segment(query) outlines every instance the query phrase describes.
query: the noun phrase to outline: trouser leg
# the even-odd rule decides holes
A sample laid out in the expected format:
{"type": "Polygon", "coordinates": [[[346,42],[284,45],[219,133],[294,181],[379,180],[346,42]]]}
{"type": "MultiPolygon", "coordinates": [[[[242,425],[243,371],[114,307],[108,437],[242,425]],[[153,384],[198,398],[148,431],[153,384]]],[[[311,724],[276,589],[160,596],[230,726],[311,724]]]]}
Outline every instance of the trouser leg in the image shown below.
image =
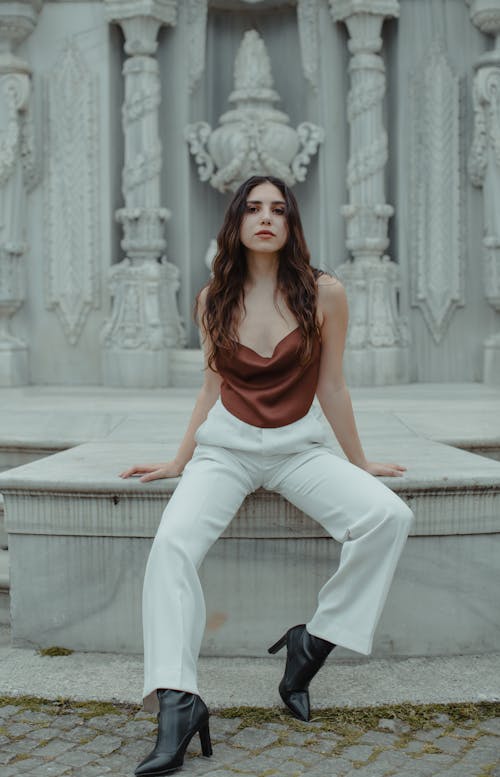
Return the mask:
{"type": "Polygon", "coordinates": [[[342,546],[340,562],[336,571],[319,592],[317,610],[307,625],[308,631],[314,635],[364,654],[370,654],[375,629],[381,614],[398,561],[406,540],[413,515],[405,503],[379,480],[339,457],[327,448],[319,446],[289,460],[266,486],[281,493],[286,499],[320,523],[342,546]]]}
{"type": "Polygon", "coordinates": [[[197,570],[208,550],[230,522],[247,494],[255,489],[250,476],[234,455],[221,449],[198,446],[164,512],[148,558],[143,589],[144,681],[144,709],[157,712],[158,704],[155,692],[157,688],[169,688],[198,694],[196,666],[205,626],[205,602],[197,570]]]}

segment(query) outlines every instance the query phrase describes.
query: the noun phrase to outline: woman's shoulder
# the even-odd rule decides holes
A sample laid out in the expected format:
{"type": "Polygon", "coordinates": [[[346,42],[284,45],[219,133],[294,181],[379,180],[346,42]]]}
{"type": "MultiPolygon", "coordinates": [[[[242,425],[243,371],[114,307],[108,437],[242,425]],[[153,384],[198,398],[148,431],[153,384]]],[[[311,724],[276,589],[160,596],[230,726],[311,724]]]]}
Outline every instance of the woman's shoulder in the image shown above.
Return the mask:
{"type": "Polygon", "coordinates": [[[316,270],[314,271],[316,284],[318,291],[318,298],[322,297],[327,298],[334,298],[344,294],[344,288],[339,278],[332,271],[316,270]]]}
{"type": "Polygon", "coordinates": [[[344,317],[347,305],[345,290],[340,280],[333,274],[324,271],[316,276],[317,294],[317,305],[318,323],[321,329],[326,318],[331,319],[332,316],[340,315],[344,317]]]}

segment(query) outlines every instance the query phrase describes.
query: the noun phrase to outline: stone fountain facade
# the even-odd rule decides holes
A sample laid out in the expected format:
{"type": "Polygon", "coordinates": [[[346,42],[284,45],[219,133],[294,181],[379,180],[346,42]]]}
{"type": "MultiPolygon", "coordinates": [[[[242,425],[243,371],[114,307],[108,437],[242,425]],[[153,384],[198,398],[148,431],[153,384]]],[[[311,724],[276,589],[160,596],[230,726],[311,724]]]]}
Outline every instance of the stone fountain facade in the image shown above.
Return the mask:
{"type": "Polygon", "coordinates": [[[79,384],[148,388],[200,384],[202,375],[197,331],[191,315],[194,297],[208,277],[211,244],[232,191],[253,172],[278,175],[295,187],[314,264],[336,272],[347,287],[351,316],[345,362],[349,385],[369,386],[414,382],[500,382],[500,0],[295,0],[94,0],[66,2],[0,2],[0,385],[79,384]]]}

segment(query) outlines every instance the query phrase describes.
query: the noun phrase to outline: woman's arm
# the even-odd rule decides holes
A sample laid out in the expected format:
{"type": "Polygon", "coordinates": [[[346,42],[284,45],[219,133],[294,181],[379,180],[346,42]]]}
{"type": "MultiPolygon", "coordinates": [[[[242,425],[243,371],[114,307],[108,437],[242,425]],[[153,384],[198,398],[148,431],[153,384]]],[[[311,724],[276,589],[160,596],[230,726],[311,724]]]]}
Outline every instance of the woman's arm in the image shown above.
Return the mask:
{"type": "Polygon", "coordinates": [[[336,279],[322,279],[318,280],[318,311],[321,319],[322,351],[318,384],[316,393],[321,407],[349,461],[374,475],[399,476],[407,469],[397,464],[384,464],[367,461],[359,437],[354,416],[350,395],[344,379],[342,365],[348,322],[348,310],[345,292],[341,283],[336,279]]]}
{"type": "MultiPolygon", "coordinates": [[[[210,348],[209,338],[201,323],[205,367],[204,374],[204,383],[199,393],[185,434],[174,459],[164,463],[134,465],[121,473],[119,477],[126,478],[135,474],[142,474],[140,481],[145,482],[161,478],[179,476],[192,456],[195,448],[195,434],[200,425],[204,422],[211,407],[215,404],[220,392],[221,378],[217,372],[208,367],[208,355],[210,348]]],[[[206,289],[203,289],[199,296],[198,305],[198,318],[200,322],[205,303],[206,289]]]]}

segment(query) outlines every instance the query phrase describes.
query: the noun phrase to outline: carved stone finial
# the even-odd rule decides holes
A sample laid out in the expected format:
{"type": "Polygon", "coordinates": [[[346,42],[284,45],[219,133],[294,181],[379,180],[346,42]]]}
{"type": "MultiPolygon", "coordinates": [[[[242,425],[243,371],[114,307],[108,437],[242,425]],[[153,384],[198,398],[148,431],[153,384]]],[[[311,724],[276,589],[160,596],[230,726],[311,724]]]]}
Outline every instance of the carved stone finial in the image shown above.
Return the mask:
{"type": "Polygon", "coordinates": [[[274,91],[270,60],[264,42],[256,30],[249,30],[244,34],[243,39],[235,59],[234,74],[234,89],[229,98],[229,102],[242,103],[252,99],[271,103],[280,101],[279,95],[274,91]]]}
{"type": "Polygon", "coordinates": [[[305,180],[308,163],[323,139],[323,129],[311,123],[304,122],[295,130],[288,126],[289,117],[272,106],[280,99],[274,88],[269,58],[263,41],[254,29],[245,33],[236,58],[234,89],[228,100],[237,106],[220,117],[220,128],[213,131],[206,122],[200,122],[186,127],[186,138],[198,165],[200,180],[209,180],[212,186],[222,192],[235,189],[248,177],[255,174],[266,174],[280,177],[290,185],[305,180]]]}

